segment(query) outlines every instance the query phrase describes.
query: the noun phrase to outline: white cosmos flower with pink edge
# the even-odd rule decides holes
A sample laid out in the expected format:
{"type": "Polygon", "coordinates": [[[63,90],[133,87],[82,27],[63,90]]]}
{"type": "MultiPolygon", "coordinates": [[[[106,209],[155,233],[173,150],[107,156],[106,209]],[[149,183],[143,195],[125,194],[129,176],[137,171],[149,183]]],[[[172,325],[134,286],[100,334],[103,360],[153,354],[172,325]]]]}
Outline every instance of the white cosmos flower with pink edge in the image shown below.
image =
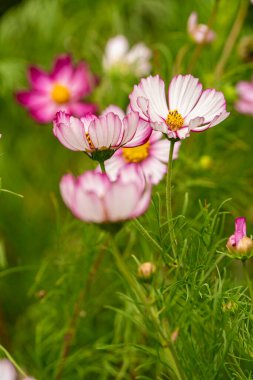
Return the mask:
{"type": "Polygon", "coordinates": [[[45,123],[52,122],[57,111],[65,111],[79,117],[91,112],[95,112],[98,107],[94,104],[87,103],[80,101],[82,97],[89,95],[96,84],[96,79],[89,70],[88,66],[85,62],[81,62],[76,66],[73,65],[71,56],[67,55],[57,57],[52,70],[49,74],[36,66],[31,66],[28,71],[28,77],[31,87],[30,91],[19,91],[16,95],[18,102],[28,109],[31,116],[40,123],[45,123]]]}
{"type": "Polygon", "coordinates": [[[151,197],[151,184],[146,184],[143,175],[135,168],[127,168],[119,173],[115,181],[111,181],[105,173],[100,173],[96,171],[88,171],[77,178],[70,174],[65,175],[61,180],[60,185],[60,189],[62,197],[65,203],[75,216],[85,222],[100,223],[120,222],[137,217],[144,213],[147,209],[149,205],[151,197]]]}
{"type": "MultiPolygon", "coordinates": [[[[0,362],[0,380],[16,380],[17,378],[17,373],[14,366],[13,365],[8,359],[1,359],[0,362]]],[[[35,380],[34,378],[28,377],[22,377],[22,380],[35,380]]]]}
{"type": "Polygon", "coordinates": [[[236,89],[239,96],[239,98],[236,103],[235,107],[237,111],[244,114],[253,115],[253,78],[252,81],[241,81],[237,84],[236,89]]]}
{"type": "Polygon", "coordinates": [[[103,161],[108,158],[119,148],[122,146],[129,147],[133,147],[144,144],[148,139],[152,131],[152,130],[148,122],[142,120],[137,112],[131,112],[122,118],[119,117],[117,113],[109,112],[105,115],[97,116],[90,114],[80,119],[79,119],[69,115],[64,112],[59,112],[56,116],[54,123],[53,133],[64,146],[69,149],[75,151],[83,151],[96,160],[99,154],[104,157],[103,161]],[[108,152],[109,157],[106,156],[108,152]]]}
{"type": "MultiPolygon", "coordinates": [[[[131,148],[124,147],[117,150],[113,156],[109,160],[105,161],[106,174],[113,180],[115,180],[119,172],[125,168],[132,166],[140,169],[144,175],[146,181],[151,181],[152,184],[157,184],[161,181],[167,170],[167,165],[170,147],[170,142],[166,139],[162,139],[162,134],[154,130],[147,142],[137,147],[131,148]]],[[[118,115],[122,119],[126,116],[118,106],[110,105],[102,114],[106,114],[111,111],[118,115]]],[[[180,146],[180,142],[176,142],[173,154],[173,159],[178,158],[178,151],[180,146]]]]}
{"type": "Polygon", "coordinates": [[[198,16],[196,12],[192,12],[188,19],[187,28],[189,34],[197,44],[201,44],[208,43],[212,42],[215,38],[215,34],[213,30],[210,29],[207,25],[203,24],[198,24],[198,16]]]}
{"type": "Polygon", "coordinates": [[[130,95],[130,104],[133,111],[139,112],[141,118],[146,121],[150,122],[152,128],[167,135],[169,139],[183,139],[189,136],[190,132],[201,132],[218,124],[228,117],[229,113],[226,110],[226,102],[223,93],[219,92],[214,89],[208,89],[204,90],[199,80],[191,75],[179,75],[174,77],[170,84],[168,94],[168,105],[166,99],[164,81],[158,75],[150,76],[141,80],[139,84],[134,86],[134,90],[130,95]]]}
{"type": "Polygon", "coordinates": [[[108,40],[105,50],[105,53],[103,59],[103,66],[105,71],[115,70],[119,70],[123,74],[127,74],[128,72],[132,72],[138,76],[149,74],[151,70],[151,65],[149,61],[152,55],[151,50],[147,48],[145,44],[141,43],[135,44],[130,50],[128,41],[124,35],[118,35],[108,40]]]}

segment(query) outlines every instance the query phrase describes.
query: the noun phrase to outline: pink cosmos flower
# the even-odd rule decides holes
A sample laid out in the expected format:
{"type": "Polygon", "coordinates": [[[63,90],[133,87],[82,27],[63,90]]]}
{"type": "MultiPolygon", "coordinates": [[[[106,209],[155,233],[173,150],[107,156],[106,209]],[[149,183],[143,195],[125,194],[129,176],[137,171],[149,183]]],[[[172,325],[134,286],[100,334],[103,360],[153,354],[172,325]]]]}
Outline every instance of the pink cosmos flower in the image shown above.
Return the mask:
{"type": "MultiPolygon", "coordinates": [[[[163,135],[159,132],[153,131],[148,141],[140,146],[132,148],[123,147],[116,151],[112,158],[106,161],[105,164],[106,172],[111,179],[115,180],[120,170],[127,167],[131,166],[140,168],[144,175],[146,181],[150,180],[152,184],[158,184],[166,173],[170,147],[170,142],[166,139],[161,139],[163,135]]],[[[110,105],[103,113],[104,115],[110,112],[113,112],[119,116],[121,120],[126,116],[118,106],[110,105]]],[[[178,158],[178,153],[180,142],[177,142],[173,154],[174,159],[178,158]]]]}
{"type": "Polygon", "coordinates": [[[128,168],[118,174],[116,181],[111,181],[105,173],[99,173],[95,171],[88,171],[76,178],[70,174],[65,175],[61,180],[60,185],[61,194],[65,203],[75,216],[85,222],[102,223],[119,222],[138,217],[146,211],[150,202],[151,194],[151,184],[146,185],[143,177],[139,171],[135,168],[128,168]]]}
{"type": "Polygon", "coordinates": [[[253,115],[253,77],[251,82],[243,81],[241,81],[237,84],[236,89],[238,93],[239,97],[238,101],[236,103],[235,108],[236,108],[238,112],[250,115],[253,115]]]}
{"type": "Polygon", "coordinates": [[[152,55],[151,50],[146,47],[144,43],[139,43],[135,45],[130,49],[128,41],[125,36],[119,35],[115,37],[108,40],[105,50],[105,53],[103,59],[103,66],[105,71],[118,70],[123,73],[133,72],[135,75],[140,76],[150,73],[151,65],[149,61],[152,55]]]}
{"type": "Polygon", "coordinates": [[[31,66],[28,71],[28,78],[31,86],[31,90],[18,92],[16,95],[18,102],[28,109],[33,118],[40,123],[45,123],[52,122],[55,116],[56,112],[62,110],[79,117],[91,112],[95,112],[97,107],[93,104],[83,103],[79,100],[84,96],[88,96],[95,84],[95,78],[91,73],[86,63],[80,62],[75,68],[69,55],[64,55],[57,58],[51,72],[47,73],[41,69],[35,66],[31,66]]]}
{"type": "Polygon", "coordinates": [[[76,151],[83,151],[93,158],[98,160],[98,155],[105,157],[104,160],[109,158],[114,152],[116,150],[122,146],[127,147],[133,147],[144,144],[148,139],[152,131],[150,124],[140,118],[138,112],[131,112],[126,116],[120,118],[117,113],[109,112],[105,115],[97,116],[90,114],[80,119],[79,119],[69,115],[64,112],[59,112],[56,116],[54,123],[53,133],[66,148],[76,151]],[[109,157],[107,154],[109,151],[109,157]]]}
{"type": "MultiPolygon", "coordinates": [[[[15,368],[12,364],[8,359],[1,359],[0,362],[0,379],[3,380],[16,380],[17,378],[17,374],[15,368]]],[[[23,377],[22,380],[35,380],[34,378],[28,377],[23,377]]]]}
{"type": "Polygon", "coordinates": [[[246,228],[246,218],[242,217],[239,217],[235,219],[235,233],[229,237],[227,244],[228,251],[234,254],[239,254],[238,258],[243,258],[249,254],[252,253],[253,247],[253,242],[251,238],[247,237],[246,228]]]}
{"type": "Polygon", "coordinates": [[[215,32],[210,29],[209,29],[207,25],[203,24],[198,24],[198,16],[196,12],[192,12],[188,19],[187,28],[189,34],[197,44],[209,43],[213,41],[215,38],[215,32]]]}
{"type": "Polygon", "coordinates": [[[222,93],[212,89],[203,90],[202,85],[199,80],[191,75],[179,75],[173,78],[170,84],[168,94],[168,106],[166,101],[164,81],[157,75],[151,76],[141,80],[139,84],[134,86],[134,90],[130,95],[130,104],[133,111],[139,112],[141,118],[150,122],[153,129],[165,133],[171,139],[183,139],[189,136],[190,132],[201,132],[220,123],[222,121],[227,118],[229,114],[226,110],[226,102],[222,93]]]}

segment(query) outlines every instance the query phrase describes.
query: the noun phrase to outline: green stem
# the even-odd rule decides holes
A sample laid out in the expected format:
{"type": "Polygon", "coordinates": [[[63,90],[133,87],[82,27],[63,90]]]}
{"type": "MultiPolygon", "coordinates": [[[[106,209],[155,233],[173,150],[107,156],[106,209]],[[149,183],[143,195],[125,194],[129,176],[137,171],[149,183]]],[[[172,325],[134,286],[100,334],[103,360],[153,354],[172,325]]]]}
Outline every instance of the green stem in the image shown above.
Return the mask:
{"type": "Polygon", "coordinates": [[[161,252],[163,252],[163,250],[161,246],[156,242],[145,228],[138,220],[139,219],[135,219],[132,221],[133,223],[142,234],[144,238],[152,244],[154,248],[161,252]]]}
{"type": "Polygon", "coordinates": [[[184,380],[184,377],[180,370],[176,356],[172,347],[171,348],[170,340],[167,336],[166,332],[162,328],[161,323],[156,308],[152,305],[149,304],[145,293],[133,277],[129,272],[121,255],[119,251],[113,236],[112,236],[112,253],[114,257],[117,266],[119,270],[127,282],[131,289],[136,295],[139,299],[145,308],[143,316],[147,316],[151,319],[154,326],[158,334],[159,341],[163,349],[168,362],[171,368],[176,376],[177,380],[184,380]]]}
{"type": "Polygon", "coordinates": [[[27,376],[25,373],[12,357],[6,349],[1,345],[0,346],[0,351],[2,351],[8,359],[24,377],[28,377],[27,376]]]}
{"type": "Polygon", "coordinates": [[[249,291],[251,299],[252,305],[253,303],[253,291],[252,284],[249,274],[247,265],[245,259],[243,262],[242,260],[243,271],[244,277],[246,281],[249,291]]]}
{"type": "Polygon", "coordinates": [[[167,176],[166,185],[166,198],[167,216],[169,233],[172,249],[174,257],[175,258],[177,257],[176,244],[176,239],[172,217],[172,184],[171,186],[172,178],[172,168],[173,154],[175,142],[175,140],[171,140],[169,157],[168,164],[167,176]]]}
{"type": "Polygon", "coordinates": [[[104,161],[99,161],[99,162],[101,169],[102,173],[106,173],[106,171],[104,161]]]}
{"type": "Polygon", "coordinates": [[[237,12],[237,16],[233,24],[232,28],[224,46],[221,56],[221,57],[216,66],[214,74],[216,81],[220,80],[220,79],[222,75],[226,64],[233,49],[235,43],[237,39],[246,16],[249,2],[248,0],[242,0],[238,11],[237,12]]]}

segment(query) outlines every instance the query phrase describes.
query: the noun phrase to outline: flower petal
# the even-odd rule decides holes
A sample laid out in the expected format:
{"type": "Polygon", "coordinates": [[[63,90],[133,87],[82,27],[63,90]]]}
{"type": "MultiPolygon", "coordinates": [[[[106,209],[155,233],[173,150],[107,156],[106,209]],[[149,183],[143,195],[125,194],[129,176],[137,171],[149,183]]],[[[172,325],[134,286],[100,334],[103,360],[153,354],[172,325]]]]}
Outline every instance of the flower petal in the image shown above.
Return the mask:
{"type": "Polygon", "coordinates": [[[34,66],[30,66],[28,70],[28,77],[29,81],[34,89],[44,93],[47,93],[51,91],[52,87],[52,79],[51,79],[49,74],[48,74],[38,67],[34,66]]]}
{"type": "Polygon", "coordinates": [[[124,135],[120,145],[124,145],[124,147],[133,147],[141,145],[145,143],[149,138],[152,132],[152,128],[150,127],[150,123],[149,123],[145,121],[140,118],[138,113],[134,112],[131,112],[125,117],[123,121],[124,129],[124,135]]]}

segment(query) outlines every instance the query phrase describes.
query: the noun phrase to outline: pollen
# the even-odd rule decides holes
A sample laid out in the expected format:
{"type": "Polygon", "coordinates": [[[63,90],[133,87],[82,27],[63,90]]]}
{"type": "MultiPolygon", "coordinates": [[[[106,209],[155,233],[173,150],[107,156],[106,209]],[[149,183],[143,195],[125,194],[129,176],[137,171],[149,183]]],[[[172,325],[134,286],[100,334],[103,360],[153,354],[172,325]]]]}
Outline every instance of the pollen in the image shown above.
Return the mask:
{"type": "Polygon", "coordinates": [[[88,132],[85,133],[87,141],[91,150],[94,150],[95,148],[95,147],[88,132]]]}
{"type": "Polygon", "coordinates": [[[147,142],[146,143],[140,146],[132,148],[123,148],[123,156],[126,162],[131,163],[138,163],[144,160],[149,156],[149,152],[150,144],[151,143],[147,142]]]}
{"type": "Polygon", "coordinates": [[[60,84],[55,84],[52,90],[51,94],[52,98],[56,103],[61,104],[67,103],[70,99],[70,93],[68,88],[67,87],[60,84]]]}
{"type": "Polygon", "coordinates": [[[168,126],[172,131],[176,131],[182,127],[184,122],[184,120],[180,113],[179,114],[177,110],[172,110],[174,111],[169,111],[166,121],[166,123],[168,126]]]}

